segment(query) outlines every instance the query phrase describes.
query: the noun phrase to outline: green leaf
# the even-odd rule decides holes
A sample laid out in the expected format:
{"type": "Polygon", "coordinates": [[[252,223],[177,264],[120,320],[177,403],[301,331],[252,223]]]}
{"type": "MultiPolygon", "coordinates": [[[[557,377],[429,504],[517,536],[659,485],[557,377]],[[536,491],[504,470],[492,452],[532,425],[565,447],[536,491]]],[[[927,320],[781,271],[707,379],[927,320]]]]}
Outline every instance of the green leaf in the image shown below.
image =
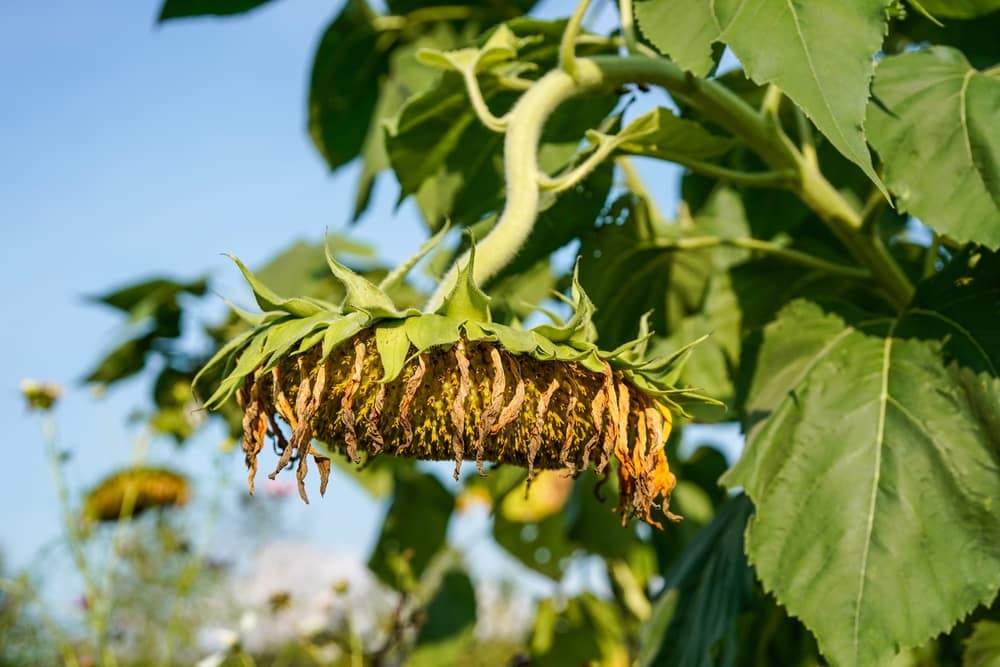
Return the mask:
{"type": "Polygon", "coordinates": [[[450,23],[436,23],[433,28],[422,33],[415,40],[397,46],[390,52],[388,74],[383,80],[376,105],[361,152],[362,172],[357,185],[352,219],[356,221],[367,208],[376,176],[391,165],[386,151],[384,124],[397,116],[404,103],[411,97],[431,87],[440,76],[439,72],[427,67],[418,61],[416,55],[422,48],[451,49],[459,45],[462,39],[450,23]]]}
{"type": "MultiPolygon", "coordinates": [[[[803,300],[791,303],[765,331],[748,400],[748,444],[742,459],[723,479],[729,487],[743,486],[757,509],[747,532],[748,552],[765,587],[814,633],[824,654],[836,664],[882,665],[901,647],[914,646],[947,629],[978,604],[992,600],[1000,586],[1000,522],[997,513],[1000,502],[1000,381],[993,372],[975,370],[983,364],[982,356],[966,359],[964,349],[933,339],[903,338],[915,314],[893,319],[860,315],[847,319],[803,300]]],[[[996,338],[978,340],[975,324],[981,310],[996,312],[995,285],[990,299],[964,299],[957,289],[934,300],[951,310],[952,338],[974,338],[978,347],[996,352],[996,338]]]]}
{"type": "Polygon", "coordinates": [[[185,294],[200,296],[205,294],[207,287],[206,281],[202,279],[189,283],[182,283],[160,278],[130,285],[105,295],[90,297],[94,301],[105,304],[129,314],[131,320],[137,321],[149,316],[153,316],[164,307],[176,307],[178,295],[185,294]]]}
{"type": "Polygon", "coordinates": [[[155,337],[153,334],[148,334],[127,341],[117,347],[103,358],[92,371],[85,376],[84,382],[108,384],[128,378],[139,372],[144,368],[147,354],[152,350],[155,337]]]}
{"type": "Polygon", "coordinates": [[[1000,78],[983,74],[972,68],[960,52],[946,47],[933,48],[886,58],[878,65],[873,91],[888,111],[872,103],[869,109],[870,140],[883,161],[887,184],[896,195],[896,204],[936,230],[961,242],[972,241],[994,248],[1000,247],[1000,134],[997,130],[997,110],[1000,106],[1000,78]]]}
{"type": "Polygon", "coordinates": [[[393,40],[382,40],[372,24],[375,14],[364,0],[347,0],[341,12],[325,32],[315,55],[310,81],[308,129],[313,141],[331,169],[336,169],[356,157],[362,148],[375,110],[379,92],[379,80],[387,73],[389,66],[389,50],[393,40]]]}
{"type": "Polygon", "coordinates": [[[711,46],[716,40],[728,44],[755,82],[775,84],[798,105],[840,152],[860,167],[873,182],[882,185],[872,166],[864,135],[865,108],[872,76],[874,58],[882,43],[886,20],[885,10],[888,0],[858,0],[851,2],[790,2],[786,0],[726,0],[691,2],[687,0],[638,0],[635,9],[640,29],[661,52],[670,56],[681,66],[699,76],[707,75],[712,65],[711,46]]]}
{"type": "Polygon", "coordinates": [[[619,152],[676,161],[678,156],[696,160],[707,160],[723,154],[736,144],[732,139],[712,134],[697,122],[678,117],[668,109],[659,107],[634,120],[619,133],[615,139],[619,152]]]}
{"type": "Polygon", "coordinates": [[[964,642],[965,646],[963,657],[963,667],[1000,667],[1000,622],[982,620],[975,624],[973,632],[964,642]]]}
{"type": "Polygon", "coordinates": [[[919,0],[921,6],[937,19],[946,18],[974,18],[1000,10],[1000,0],[919,0]]]}
{"type": "Polygon", "coordinates": [[[404,322],[400,322],[394,326],[384,325],[377,327],[375,331],[376,345],[383,369],[383,376],[379,382],[389,382],[398,377],[404,366],[411,342],[407,336],[404,322]]]}
{"type": "Polygon", "coordinates": [[[457,321],[463,321],[470,320],[478,322],[491,322],[489,303],[490,299],[476,284],[473,277],[475,257],[475,247],[474,242],[470,248],[470,256],[460,268],[454,287],[445,299],[437,313],[457,321]]]}
{"type": "Polygon", "coordinates": [[[754,596],[754,576],[744,554],[743,534],[753,506],[747,497],[741,494],[727,500],[720,508],[711,523],[699,532],[665,576],[666,595],[673,590],[678,592],[677,606],[683,613],[675,614],[663,635],[655,638],[659,647],[655,658],[650,664],[659,667],[697,667],[714,664],[733,664],[740,649],[737,619],[754,596]]]}
{"type": "Polygon", "coordinates": [[[443,51],[435,49],[423,49],[416,54],[420,62],[435,67],[467,74],[475,74],[515,58],[522,41],[506,26],[500,25],[490,36],[480,49],[471,48],[449,51],[443,51]]]}
{"type": "Polygon", "coordinates": [[[245,13],[270,2],[272,0],[165,0],[161,7],[158,22],[179,18],[202,16],[225,16],[245,13]]]}
{"type": "Polygon", "coordinates": [[[259,279],[236,257],[232,255],[227,256],[235,263],[252,290],[256,301],[261,309],[268,312],[275,311],[282,311],[296,316],[307,317],[317,314],[324,309],[315,302],[300,297],[284,298],[279,296],[259,279]]]}
{"type": "Polygon", "coordinates": [[[651,616],[643,625],[640,631],[639,640],[638,663],[639,667],[652,667],[659,651],[661,640],[675,614],[679,596],[678,590],[666,590],[654,603],[651,616]]]}
{"type": "Polygon", "coordinates": [[[345,311],[359,311],[367,313],[371,317],[394,317],[400,314],[392,300],[383,290],[366,278],[361,276],[337,261],[328,245],[326,251],[327,264],[336,279],[344,286],[346,293],[344,304],[345,311]]]}
{"type": "Polygon", "coordinates": [[[396,476],[393,500],[383,524],[381,533],[368,564],[373,573],[383,582],[399,590],[409,590],[426,569],[432,558],[445,543],[447,526],[454,506],[454,498],[434,476],[411,469],[403,469],[396,476]]]}
{"type": "MultiPolygon", "coordinates": [[[[413,194],[430,229],[438,229],[446,219],[457,225],[470,225],[501,206],[503,186],[502,148],[503,136],[484,127],[473,112],[461,74],[451,71],[445,73],[432,88],[410,98],[402,108],[397,119],[386,127],[386,147],[392,167],[400,183],[402,197],[413,194]]],[[[616,95],[590,95],[557,109],[545,125],[539,152],[541,168],[554,173],[569,164],[585,131],[598,126],[619,100],[616,95]]],[[[565,23],[522,19],[505,24],[523,43],[523,38],[540,34],[544,38],[520,49],[518,67],[531,62],[543,70],[555,64],[555,48],[565,23]]],[[[494,72],[482,72],[478,79],[484,99],[495,115],[502,116],[518,97],[518,93],[502,89],[494,72]]],[[[595,52],[591,47],[579,49],[581,53],[595,52]]]]}
{"type": "Polygon", "coordinates": [[[456,569],[446,572],[437,590],[425,609],[427,621],[420,629],[414,649],[405,663],[414,667],[432,667],[455,664],[474,637],[477,610],[475,592],[472,583],[467,574],[456,569]]]}

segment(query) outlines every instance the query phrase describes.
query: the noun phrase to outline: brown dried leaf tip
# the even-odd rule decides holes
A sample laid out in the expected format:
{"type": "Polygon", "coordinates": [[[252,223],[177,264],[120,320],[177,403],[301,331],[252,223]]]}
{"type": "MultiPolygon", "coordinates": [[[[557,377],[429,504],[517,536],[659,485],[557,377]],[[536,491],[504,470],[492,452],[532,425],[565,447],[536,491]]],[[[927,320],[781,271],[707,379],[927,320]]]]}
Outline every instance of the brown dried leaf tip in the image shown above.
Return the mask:
{"type": "Polygon", "coordinates": [[[577,474],[593,466],[596,473],[604,475],[612,457],[617,459],[622,520],[636,515],[655,526],[652,509],[659,506],[670,520],[680,520],[668,510],[670,494],[676,482],[663,449],[673,423],[669,411],[605,362],[603,372],[596,373],[573,361],[542,361],[527,355],[510,353],[495,342],[460,339],[449,347],[436,347],[417,353],[411,348],[402,371],[390,382],[380,383],[383,366],[372,331],[364,331],[323,359],[318,345],[297,356],[284,358],[271,370],[252,373],[236,394],[244,412],[243,448],[250,473],[248,480],[252,493],[258,455],[270,435],[281,455],[271,479],[295,457],[300,496],[307,501],[304,484],[307,455],[311,454],[319,467],[322,493],[329,478],[329,459],[310,445],[314,437],[356,462],[358,451],[427,460],[454,460],[456,480],[464,460],[474,460],[481,474],[484,460],[524,466],[531,480],[536,470],[567,468],[577,474]],[[275,416],[289,426],[290,438],[283,433],[275,416]]]}

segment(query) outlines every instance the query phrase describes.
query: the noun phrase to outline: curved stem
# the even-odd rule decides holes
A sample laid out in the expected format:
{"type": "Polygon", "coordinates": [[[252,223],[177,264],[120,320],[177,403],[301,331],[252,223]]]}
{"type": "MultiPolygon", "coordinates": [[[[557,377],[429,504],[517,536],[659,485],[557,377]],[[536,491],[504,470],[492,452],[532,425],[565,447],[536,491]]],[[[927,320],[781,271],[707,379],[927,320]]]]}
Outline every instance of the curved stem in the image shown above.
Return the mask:
{"type": "MultiPolygon", "coordinates": [[[[697,79],[666,59],[634,56],[600,56],[574,59],[575,77],[560,69],[548,72],[518,100],[511,112],[504,148],[506,204],[494,228],[479,244],[474,279],[481,284],[505,266],[516,253],[530,233],[537,214],[539,200],[537,151],[544,122],[559,105],[576,96],[592,91],[610,89],[628,83],[647,83],[661,86],[701,111],[703,115],[741,139],[777,172],[793,171],[797,175],[792,189],[837,235],[856,259],[870,271],[895,306],[902,309],[911,299],[913,287],[892,258],[862,230],[862,217],[825,178],[818,168],[807,161],[783,132],[779,132],[754,109],[718,82],[697,79]]],[[[452,266],[429,301],[428,308],[436,311],[454,285],[459,267],[468,261],[467,253],[452,266]]]]}
{"type": "Polygon", "coordinates": [[[808,120],[803,112],[797,105],[793,105],[800,150],[804,161],[814,167],[818,169],[818,158],[814,141],[812,129],[808,120]]]}
{"type": "Polygon", "coordinates": [[[789,169],[773,171],[757,172],[749,172],[724,167],[716,164],[693,159],[668,151],[663,151],[663,157],[693,171],[728,183],[750,187],[771,187],[788,188],[794,186],[797,179],[795,171],[789,169]]]}
{"type": "Polygon", "coordinates": [[[567,172],[557,177],[551,177],[543,173],[539,173],[538,182],[541,189],[548,192],[559,193],[569,189],[581,182],[608,157],[617,147],[619,143],[614,136],[595,133],[600,137],[594,149],[581,163],[567,172]]]}
{"type": "Polygon", "coordinates": [[[508,115],[500,118],[495,116],[489,108],[482,95],[475,72],[471,68],[463,70],[462,74],[472,107],[477,116],[484,126],[493,131],[500,133],[505,132],[508,122],[508,115]]]}
{"type": "Polygon", "coordinates": [[[652,219],[660,221],[666,220],[652,196],[635,167],[627,156],[620,156],[614,161],[623,174],[626,187],[629,191],[643,200],[649,215],[652,219]]]}
{"type": "Polygon", "coordinates": [[[559,67],[574,79],[576,78],[576,63],[575,50],[577,38],[580,32],[584,16],[590,4],[590,0],[580,0],[575,11],[569,20],[561,39],[559,49],[559,67]]]}

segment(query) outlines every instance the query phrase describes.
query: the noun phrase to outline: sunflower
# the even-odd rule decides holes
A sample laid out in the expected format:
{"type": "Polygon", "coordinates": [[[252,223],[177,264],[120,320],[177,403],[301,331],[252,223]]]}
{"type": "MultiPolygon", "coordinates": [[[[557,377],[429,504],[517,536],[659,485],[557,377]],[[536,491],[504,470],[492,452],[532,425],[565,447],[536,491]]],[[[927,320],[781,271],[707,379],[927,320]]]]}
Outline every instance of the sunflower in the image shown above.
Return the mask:
{"type": "Polygon", "coordinates": [[[190,487],[186,478],[181,474],[165,468],[140,466],[121,470],[106,477],[85,496],[82,512],[85,522],[116,522],[124,515],[134,517],[149,509],[177,507],[184,506],[190,498],[190,487]]]}
{"type": "Polygon", "coordinates": [[[234,257],[264,314],[241,313],[254,327],[222,348],[195,378],[196,390],[211,390],[205,406],[214,410],[234,396],[243,411],[243,447],[252,494],[259,455],[269,438],[280,456],[271,478],[294,462],[302,500],[309,502],[304,483],[310,454],[320,474],[320,493],[326,490],[333,455],[342,455],[359,464],[364,456],[388,455],[426,460],[454,460],[457,480],[464,461],[473,461],[481,475],[485,461],[526,467],[529,483],[538,470],[565,469],[575,475],[589,469],[605,476],[612,461],[616,461],[623,522],[634,516],[660,527],[651,510],[658,506],[671,521],[680,519],[668,511],[670,494],[676,483],[664,450],[675,416],[685,416],[684,404],[715,401],[673,384],[691,345],[664,359],[644,359],[649,333],[644,319],[639,338],[610,352],[598,349],[592,318],[594,307],[574,275],[570,301],[574,311],[569,321],[526,330],[492,321],[488,298],[472,280],[473,252],[443,306],[431,313],[397,308],[386,292],[403,279],[413,261],[376,285],[341,265],[327,252],[329,266],[348,294],[340,306],[308,298],[283,299],[262,284],[234,257]]]}

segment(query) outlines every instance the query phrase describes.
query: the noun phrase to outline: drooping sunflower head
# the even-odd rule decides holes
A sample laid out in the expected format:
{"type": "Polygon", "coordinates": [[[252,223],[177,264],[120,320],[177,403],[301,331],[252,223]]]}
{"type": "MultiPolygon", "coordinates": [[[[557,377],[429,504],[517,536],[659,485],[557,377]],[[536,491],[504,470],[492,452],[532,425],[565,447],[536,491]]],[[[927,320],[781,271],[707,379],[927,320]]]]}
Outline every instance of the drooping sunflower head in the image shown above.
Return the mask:
{"type": "Polygon", "coordinates": [[[484,461],[527,467],[529,481],[538,469],[566,469],[575,475],[591,468],[601,475],[617,460],[622,521],[634,515],[659,526],[651,511],[658,505],[670,520],[678,518],[667,510],[675,482],[664,449],[675,415],[684,415],[683,404],[714,401],[673,385],[689,347],[663,359],[644,359],[649,334],[643,325],[638,339],[613,351],[600,351],[591,319],[595,308],[574,277],[572,292],[573,315],[568,321],[527,330],[492,322],[488,298],[472,281],[473,254],[448,298],[434,313],[398,309],[386,293],[393,282],[403,279],[405,269],[375,285],[341,265],[327,252],[332,274],[345,285],[347,296],[341,306],[304,298],[282,299],[265,287],[236,259],[265,314],[249,317],[253,328],[221,349],[194,380],[197,389],[211,388],[206,407],[217,408],[234,395],[243,410],[243,440],[251,494],[260,453],[269,437],[281,454],[271,477],[295,461],[301,497],[308,503],[304,485],[310,454],[319,471],[321,494],[327,485],[332,455],[343,455],[354,461],[382,454],[426,460],[454,460],[457,480],[463,461],[473,461],[482,475],[484,461]]]}

